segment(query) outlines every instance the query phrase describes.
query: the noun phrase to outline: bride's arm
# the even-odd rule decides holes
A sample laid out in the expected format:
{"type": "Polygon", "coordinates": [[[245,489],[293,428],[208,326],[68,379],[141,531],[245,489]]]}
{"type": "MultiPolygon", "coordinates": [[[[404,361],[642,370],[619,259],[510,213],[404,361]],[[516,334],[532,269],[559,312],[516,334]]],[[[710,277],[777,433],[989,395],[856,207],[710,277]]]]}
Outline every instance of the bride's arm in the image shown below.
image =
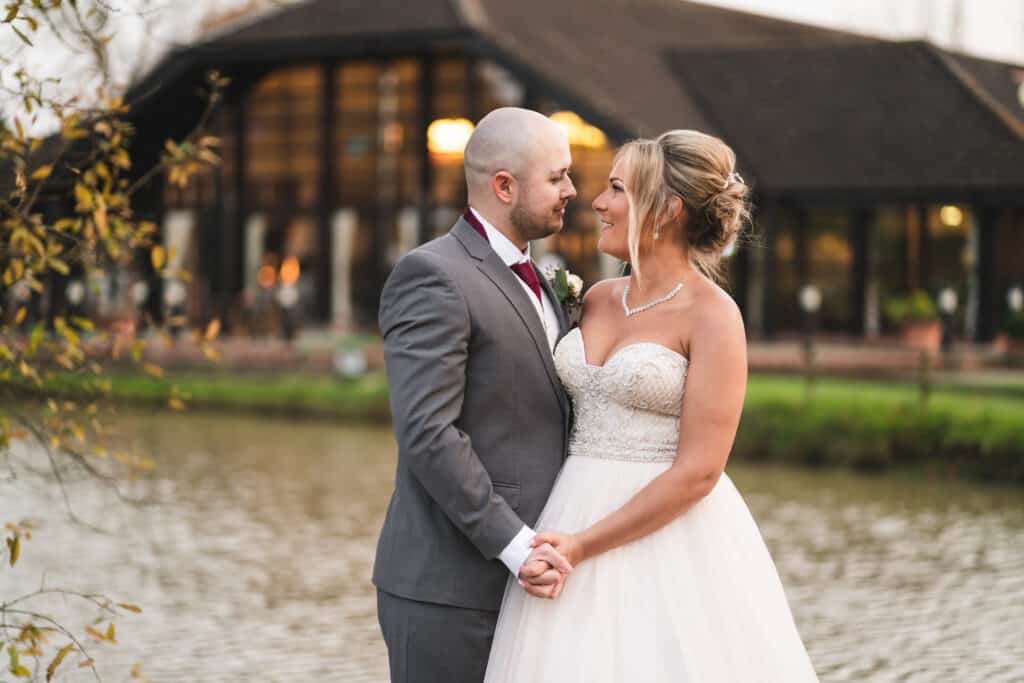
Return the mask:
{"type": "Polygon", "coordinates": [[[680,434],[675,463],[620,508],[592,526],[576,534],[540,533],[533,543],[551,542],[573,565],[654,532],[684,513],[711,492],[723,471],[736,434],[745,393],[747,376],[746,344],[742,318],[735,304],[724,294],[710,306],[702,306],[693,322],[689,349],[690,361],[680,422],[680,434]]]}

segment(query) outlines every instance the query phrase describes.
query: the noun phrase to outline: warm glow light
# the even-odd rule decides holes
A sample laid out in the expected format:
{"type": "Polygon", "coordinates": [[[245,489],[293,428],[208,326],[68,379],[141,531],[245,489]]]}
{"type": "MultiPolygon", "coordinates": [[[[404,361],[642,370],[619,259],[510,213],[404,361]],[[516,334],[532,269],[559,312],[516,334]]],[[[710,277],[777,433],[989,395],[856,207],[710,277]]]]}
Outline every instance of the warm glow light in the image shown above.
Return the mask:
{"type": "Polygon", "coordinates": [[[940,219],[945,226],[950,227],[959,227],[963,222],[964,217],[961,209],[956,206],[950,205],[945,205],[940,210],[940,219]]]}
{"type": "Polygon", "coordinates": [[[270,265],[263,265],[258,272],[258,283],[261,288],[266,289],[272,288],[276,280],[276,272],[274,267],[270,265]]]}
{"type": "Polygon", "coordinates": [[[427,130],[428,148],[431,153],[461,155],[474,129],[473,123],[466,118],[445,118],[432,121],[427,130]]]}
{"type": "Polygon", "coordinates": [[[280,279],[282,284],[286,286],[294,284],[299,279],[300,271],[300,265],[298,259],[294,257],[288,257],[283,262],[280,269],[280,279]]]}
{"type": "Polygon", "coordinates": [[[604,133],[598,128],[585,122],[578,114],[570,111],[559,111],[549,117],[564,130],[571,145],[595,149],[599,149],[607,146],[607,139],[604,133]]]}

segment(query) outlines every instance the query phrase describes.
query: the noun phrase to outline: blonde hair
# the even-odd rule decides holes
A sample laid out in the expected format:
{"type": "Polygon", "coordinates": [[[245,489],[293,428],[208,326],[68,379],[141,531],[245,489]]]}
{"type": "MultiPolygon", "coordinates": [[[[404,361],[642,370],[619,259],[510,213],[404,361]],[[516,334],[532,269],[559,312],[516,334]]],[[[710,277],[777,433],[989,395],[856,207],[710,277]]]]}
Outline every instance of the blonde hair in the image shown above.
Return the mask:
{"type": "Polygon", "coordinates": [[[672,197],[679,196],[685,208],[686,219],[682,234],[673,236],[685,245],[690,262],[703,274],[715,281],[721,281],[720,262],[723,251],[736,240],[751,216],[747,199],[749,188],[735,172],[735,153],[721,139],[693,130],[670,130],[655,139],[639,139],[628,142],[617,153],[615,161],[624,163],[627,171],[624,181],[629,207],[628,245],[632,269],[640,279],[639,258],[641,243],[648,233],[655,234],[664,228],[672,197]]]}

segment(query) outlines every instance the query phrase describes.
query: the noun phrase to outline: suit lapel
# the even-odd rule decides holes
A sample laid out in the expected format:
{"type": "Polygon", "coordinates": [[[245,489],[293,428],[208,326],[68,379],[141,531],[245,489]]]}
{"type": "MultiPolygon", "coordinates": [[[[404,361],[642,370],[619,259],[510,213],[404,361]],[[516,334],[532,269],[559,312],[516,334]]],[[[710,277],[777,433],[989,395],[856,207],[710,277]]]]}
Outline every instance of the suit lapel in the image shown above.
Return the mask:
{"type": "Polygon", "coordinates": [[[568,318],[549,280],[543,274],[535,262],[532,262],[539,276],[541,286],[547,297],[554,309],[559,326],[559,332],[557,336],[556,343],[569,331],[569,323],[568,318]]]}
{"type": "MultiPolygon", "coordinates": [[[[512,307],[531,335],[537,352],[540,356],[550,381],[564,413],[568,414],[567,399],[556,372],[551,351],[543,325],[533,305],[515,273],[507,266],[490,246],[464,219],[459,219],[452,232],[472,256],[479,260],[477,267],[494,285],[512,307]]],[[[557,306],[557,300],[550,293],[550,288],[541,276],[541,286],[549,291],[552,304],[557,306]]],[[[559,317],[560,335],[564,333],[562,317],[559,317]]]]}

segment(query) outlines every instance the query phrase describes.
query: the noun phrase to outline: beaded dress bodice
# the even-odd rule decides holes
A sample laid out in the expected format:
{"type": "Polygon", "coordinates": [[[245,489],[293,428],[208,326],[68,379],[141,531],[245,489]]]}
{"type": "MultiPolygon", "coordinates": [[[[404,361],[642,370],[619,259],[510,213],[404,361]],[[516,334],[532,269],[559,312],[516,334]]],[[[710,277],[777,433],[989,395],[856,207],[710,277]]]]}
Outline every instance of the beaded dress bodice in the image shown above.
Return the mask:
{"type": "Polygon", "coordinates": [[[578,327],[568,333],[559,344],[554,355],[556,369],[573,402],[575,419],[569,446],[569,455],[635,462],[672,462],[675,457],[679,433],[679,425],[688,361],[684,356],[662,345],[651,342],[631,343],[617,350],[600,366],[587,364],[582,334],[578,327]]]}

